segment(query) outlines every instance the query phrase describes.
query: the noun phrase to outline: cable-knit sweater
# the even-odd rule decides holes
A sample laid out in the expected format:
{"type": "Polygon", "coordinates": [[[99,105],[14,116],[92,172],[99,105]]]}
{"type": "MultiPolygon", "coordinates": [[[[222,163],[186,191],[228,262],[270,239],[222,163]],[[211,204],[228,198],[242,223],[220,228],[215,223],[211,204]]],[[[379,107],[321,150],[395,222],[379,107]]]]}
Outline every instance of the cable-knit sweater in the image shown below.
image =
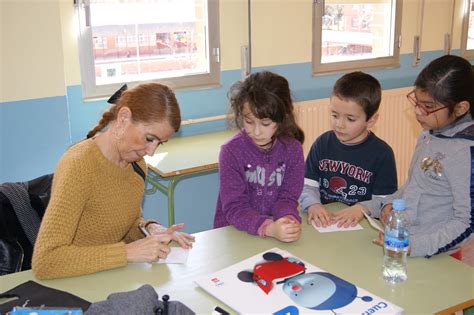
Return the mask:
{"type": "MultiPolygon", "coordinates": [[[[141,203],[144,191],[144,180],[135,172],[130,164],[124,168],[115,165],[104,156],[92,138],[74,145],[62,156],[55,171],[52,188],[52,196],[41,224],[39,234],[35,245],[32,263],[33,272],[40,279],[46,279],[82,275],[127,265],[125,244],[143,237],[137,225],[144,220],[141,216],[141,203]]],[[[146,172],[146,163],[142,160],[137,163],[146,172]]]]}

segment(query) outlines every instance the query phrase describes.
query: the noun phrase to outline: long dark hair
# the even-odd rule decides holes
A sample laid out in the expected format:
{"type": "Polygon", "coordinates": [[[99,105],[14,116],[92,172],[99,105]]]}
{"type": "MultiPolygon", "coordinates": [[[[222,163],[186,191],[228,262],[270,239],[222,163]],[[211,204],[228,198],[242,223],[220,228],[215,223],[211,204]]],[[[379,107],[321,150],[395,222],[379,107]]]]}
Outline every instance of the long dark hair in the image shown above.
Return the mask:
{"type": "Polygon", "coordinates": [[[474,76],[471,64],[465,59],[461,57],[453,55],[445,55],[430,62],[420,73],[417,77],[414,84],[416,88],[418,88],[427,93],[437,102],[447,107],[449,111],[449,115],[453,113],[456,104],[463,101],[468,101],[470,104],[470,113],[474,118],[474,76]]]}
{"type": "Polygon", "coordinates": [[[228,96],[230,100],[231,109],[234,115],[233,121],[238,128],[243,128],[243,113],[244,103],[248,104],[252,113],[259,119],[269,118],[277,124],[277,130],[274,136],[276,138],[293,138],[302,143],[304,142],[304,133],[301,128],[297,125],[294,114],[294,108],[288,81],[283,76],[267,71],[262,71],[252,74],[243,81],[240,81],[232,85],[229,91],[228,96]]]}

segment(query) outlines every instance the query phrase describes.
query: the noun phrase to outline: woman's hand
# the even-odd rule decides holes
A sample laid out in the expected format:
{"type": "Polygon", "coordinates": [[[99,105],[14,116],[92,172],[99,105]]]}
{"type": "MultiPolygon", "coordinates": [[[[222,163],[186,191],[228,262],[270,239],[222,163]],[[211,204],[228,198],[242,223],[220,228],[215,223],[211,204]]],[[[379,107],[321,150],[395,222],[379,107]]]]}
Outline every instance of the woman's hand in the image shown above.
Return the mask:
{"type": "Polygon", "coordinates": [[[268,225],[265,230],[265,235],[268,236],[273,237],[283,242],[292,242],[298,240],[300,236],[301,231],[301,227],[299,222],[292,219],[288,217],[283,217],[273,222],[268,225]]]}
{"type": "Polygon", "coordinates": [[[162,258],[166,258],[170,251],[168,244],[172,238],[166,234],[161,235],[153,235],[146,237],[125,245],[126,255],[128,262],[155,262],[162,258]]]}
{"type": "Polygon", "coordinates": [[[347,228],[351,226],[356,226],[359,221],[364,217],[363,213],[365,209],[362,205],[358,204],[346,208],[336,212],[333,218],[335,222],[338,222],[337,227],[342,227],[347,228]]]}
{"type": "Polygon", "coordinates": [[[147,229],[152,235],[161,235],[165,234],[170,236],[171,240],[175,241],[180,244],[181,247],[187,249],[192,248],[192,244],[195,240],[195,237],[183,232],[177,231],[185,227],[185,223],[176,224],[168,228],[161,225],[154,223],[150,223],[152,224],[148,224],[147,229]]]}
{"type": "Polygon", "coordinates": [[[308,224],[312,224],[312,221],[314,221],[316,226],[318,227],[323,226],[321,227],[326,227],[334,223],[333,218],[333,214],[326,209],[322,204],[312,204],[308,209],[308,214],[307,218],[308,224]]]}

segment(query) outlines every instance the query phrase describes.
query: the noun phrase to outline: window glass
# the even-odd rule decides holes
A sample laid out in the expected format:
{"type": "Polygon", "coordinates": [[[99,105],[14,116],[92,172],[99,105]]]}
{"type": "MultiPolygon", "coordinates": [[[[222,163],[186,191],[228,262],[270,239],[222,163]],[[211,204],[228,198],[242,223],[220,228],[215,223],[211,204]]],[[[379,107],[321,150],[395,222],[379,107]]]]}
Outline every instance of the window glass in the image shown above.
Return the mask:
{"type": "Polygon", "coordinates": [[[474,59],[474,0],[465,0],[465,12],[463,22],[463,27],[461,49],[461,55],[467,58],[474,59]]]}
{"type": "Polygon", "coordinates": [[[114,91],[123,83],[157,80],[165,80],[175,88],[218,84],[219,58],[217,19],[217,0],[82,0],[79,11],[81,24],[80,44],[81,74],[83,78],[85,97],[97,97],[110,95],[110,91],[114,91]]]}
{"type": "Polygon", "coordinates": [[[313,69],[315,73],[337,71],[347,69],[392,66],[398,66],[399,56],[399,41],[400,27],[401,1],[391,0],[355,1],[327,0],[315,2],[315,23],[313,43],[313,69]]]}

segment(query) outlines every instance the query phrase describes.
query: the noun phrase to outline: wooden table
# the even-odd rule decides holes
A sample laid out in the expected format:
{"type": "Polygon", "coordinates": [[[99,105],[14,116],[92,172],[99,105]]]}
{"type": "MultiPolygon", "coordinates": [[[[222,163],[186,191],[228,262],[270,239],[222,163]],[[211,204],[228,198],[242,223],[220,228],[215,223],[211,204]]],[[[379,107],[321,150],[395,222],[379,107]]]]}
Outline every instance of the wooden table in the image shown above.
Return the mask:
{"type": "MultiPolygon", "coordinates": [[[[473,268],[447,255],[438,255],[428,259],[419,257],[408,259],[408,279],[404,284],[390,285],[381,278],[381,268],[383,257],[382,248],[370,243],[378,234],[363,221],[364,230],[348,232],[320,233],[304,222],[301,239],[294,243],[283,243],[271,238],[264,239],[239,231],[232,227],[228,227],[196,233],[196,242],[190,253],[186,264],[165,265],[141,263],[132,263],[125,267],[85,276],[45,281],[36,280],[31,271],[27,271],[0,277],[0,293],[28,280],[34,280],[41,284],[70,292],[92,302],[106,299],[110,293],[133,290],[147,283],[155,287],[159,295],[169,294],[172,300],[181,300],[198,314],[210,314],[213,307],[217,305],[230,309],[227,305],[219,301],[197,286],[193,281],[196,277],[214,272],[266,250],[276,247],[283,249],[308,262],[322,269],[332,273],[404,308],[406,314],[431,314],[474,298],[474,272],[473,268]]],[[[328,207],[333,210],[343,207],[339,204],[333,204],[328,207]]]]}
{"type": "Polygon", "coordinates": [[[152,188],[146,191],[147,194],[155,193],[157,189],[164,193],[168,198],[168,222],[169,226],[173,225],[175,221],[174,208],[174,190],[177,183],[183,178],[201,175],[216,171],[218,167],[218,157],[221,145],[235,133],[235,131],[226,130],[224,131],[216,132],[172,139],[162,146],[159,146],[154,155],[145,157],[145,160],[148,165],[149,169],[147,177],[147,182],[151,184],[152,188]],[[163,184],[168,181],[168,185],[163,184]]]}

